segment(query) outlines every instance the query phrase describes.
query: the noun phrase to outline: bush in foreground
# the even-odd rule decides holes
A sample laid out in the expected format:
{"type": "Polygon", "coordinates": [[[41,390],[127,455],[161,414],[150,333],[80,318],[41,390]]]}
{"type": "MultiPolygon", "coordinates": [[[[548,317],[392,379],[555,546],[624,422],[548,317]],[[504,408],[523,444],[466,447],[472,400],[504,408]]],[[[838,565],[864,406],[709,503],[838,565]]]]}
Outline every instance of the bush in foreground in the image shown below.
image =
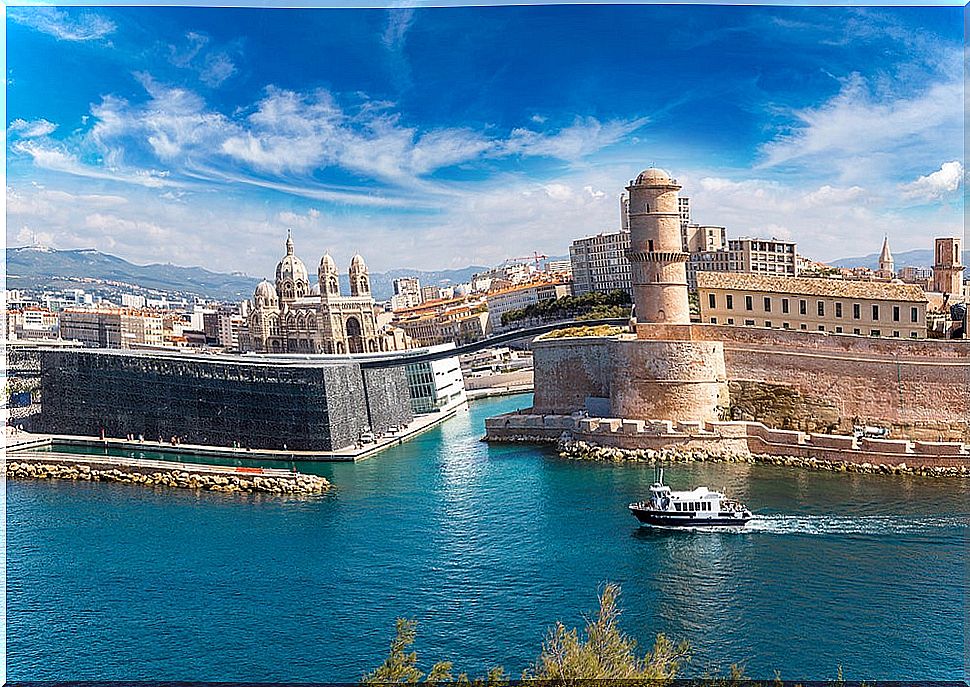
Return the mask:
{"type": "MultiPolygon", "coordinates": [[[[599,608],[595,616],[587,617],[583,632],[566,628],[560,621],[548,631],[538,657],[533,665],[522,673],[522,681],[541,681],[544,685],[567,687],[589,687],[591,681],[600,681],[603,686],[615,684],[626,686],[663,687],[678,683],[716,687],[765,686],[779,687],[785,684],[777,674],[774,681],[757,683],[746,677],[742,667],[733,664],[727,677],[710,676],[690,681],[675,680],[680,667],[691,659],[688,642],[675,643],[662,634],[657,635],[652,649],[642,654],[638,653],[636,641],[620,629],[618,623],[620,611],[617,605],[620,589],[617,584],[607,584],[599,596],[599,608]]],[[[471,678],[465,673],[454,674],[453,664],[447,660],[434,663],[426,674],[417,667],[417,653],[409,650],[416,638],[416,622],[399,618],[388,656],[380,666],[363,677],[362,684],[460,683],[485,687],[506,687],[511,680],[502,667],[494,667],[483,677],[471,678]]],[[[839,666],[836,679],[829,683],[833,687],[846,687],[839,666]]]]}

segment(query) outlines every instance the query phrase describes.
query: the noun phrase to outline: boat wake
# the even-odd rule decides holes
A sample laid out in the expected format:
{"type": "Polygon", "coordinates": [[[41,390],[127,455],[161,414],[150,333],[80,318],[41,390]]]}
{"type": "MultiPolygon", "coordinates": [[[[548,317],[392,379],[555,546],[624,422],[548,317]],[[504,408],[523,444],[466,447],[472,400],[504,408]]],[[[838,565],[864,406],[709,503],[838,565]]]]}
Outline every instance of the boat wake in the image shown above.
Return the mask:
{"type": "Polygon", "coordinates": [[[919,516],[862,516],[850,517],[846,516],[812,515],[801,516],[791,515],[760,515],[753,518],[743,530],[737,528],[737,532],[754,533],[805,535],[871,535],[894,534],[924,534],[937,533],[943,530],[970,528],[970,518],[951,515],[937,517],[919,516]]]}

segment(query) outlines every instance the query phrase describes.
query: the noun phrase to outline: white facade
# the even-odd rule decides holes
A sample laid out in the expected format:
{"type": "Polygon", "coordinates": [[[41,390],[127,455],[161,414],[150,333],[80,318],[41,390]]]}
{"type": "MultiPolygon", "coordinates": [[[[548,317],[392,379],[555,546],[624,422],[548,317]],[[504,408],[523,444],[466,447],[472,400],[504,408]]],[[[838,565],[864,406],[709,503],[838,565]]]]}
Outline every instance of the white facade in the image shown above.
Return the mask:
{"type": "Polygon", "coordinates": [[[577,295],[590,292],[608,292],[616,289],[632,293],[630,266],[626,253],[630,246],[630,231],[609,232],[574,240],[570,247],[570,258],[573,281],[573,293],[577,295]]]}

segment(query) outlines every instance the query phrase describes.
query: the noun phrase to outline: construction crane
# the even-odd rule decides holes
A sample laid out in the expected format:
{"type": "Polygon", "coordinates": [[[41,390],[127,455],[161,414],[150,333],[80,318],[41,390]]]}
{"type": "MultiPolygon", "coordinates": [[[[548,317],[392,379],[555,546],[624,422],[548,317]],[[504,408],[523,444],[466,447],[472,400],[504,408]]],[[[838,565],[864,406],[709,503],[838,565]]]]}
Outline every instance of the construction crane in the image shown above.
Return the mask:
{"type": "Polygon", "coordinates": [[[536,271],[540,271],[540,260],[547,258],[549,256],[542,254],[537,253],[539,252],[534,252],[532,255],[528,256],[517,257],[509,258],[510,261],[535,261],[536,271]]]}

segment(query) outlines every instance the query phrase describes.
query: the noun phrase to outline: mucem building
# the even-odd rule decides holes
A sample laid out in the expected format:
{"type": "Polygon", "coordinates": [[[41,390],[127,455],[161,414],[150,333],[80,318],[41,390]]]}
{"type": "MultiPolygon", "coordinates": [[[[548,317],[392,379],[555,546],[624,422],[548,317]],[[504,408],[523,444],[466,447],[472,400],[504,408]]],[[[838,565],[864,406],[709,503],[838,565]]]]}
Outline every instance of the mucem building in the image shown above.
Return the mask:
{"type": "Polygon", "coordinates": [[[242,355],[194,355],[86,349],[87,350],[40,350],[42,412],[32,428],[44,433],[111,437],[142,436],[147,440],[163,440],[177,437],[184,443],[284,450],[331,451],[351,446],[368,430],[381,435],[393,426],[403,427],[414,419],[405,368],[402,364],[364,368],[354,359],[273,359],[242,355]]]}

